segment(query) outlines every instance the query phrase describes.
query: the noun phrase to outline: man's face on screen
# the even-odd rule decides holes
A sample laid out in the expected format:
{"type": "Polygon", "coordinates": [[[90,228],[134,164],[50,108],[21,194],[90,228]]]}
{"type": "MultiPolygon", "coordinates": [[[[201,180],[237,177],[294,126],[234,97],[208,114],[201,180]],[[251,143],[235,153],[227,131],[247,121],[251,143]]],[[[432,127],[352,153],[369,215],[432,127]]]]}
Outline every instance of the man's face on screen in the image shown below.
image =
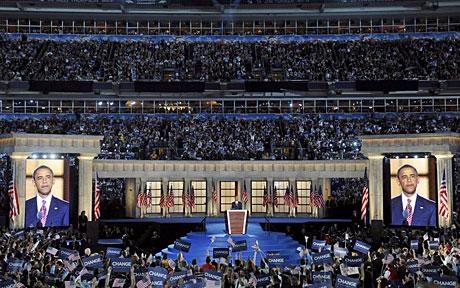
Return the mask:
{"type": "Polygon", "coordinates": [[[50,193],[54,184],[54,179],[52,171],[48,168],[41,168],[35,171],[34,182],[35,187],[36,187],[39,194],[44,197],[48,196],[50,193]]]}
{"type": "Polygon", "coordinates": [[[419,182],[417,171],[414,168],[408,167],[401,169],[399,174],[398,177],[399,182],[403,192],[408,196],[413,195],[416,191],[417,186],[419,182]]]}

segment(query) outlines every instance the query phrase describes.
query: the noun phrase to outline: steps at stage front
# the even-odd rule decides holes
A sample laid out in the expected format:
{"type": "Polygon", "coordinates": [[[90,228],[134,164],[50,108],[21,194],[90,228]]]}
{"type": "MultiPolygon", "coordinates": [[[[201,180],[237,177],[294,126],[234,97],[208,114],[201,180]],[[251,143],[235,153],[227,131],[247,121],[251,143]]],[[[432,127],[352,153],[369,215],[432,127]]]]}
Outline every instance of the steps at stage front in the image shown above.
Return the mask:
{"type": "MultiPolygon", "coordinates": [[[[254,253],[252,247],[258,240],[261,251],[265,253],[269,251],[279,251],[285,258],[286,265],[290,264],[295,265],[299,263],[300,258],[296,249],[304,246],[284,233],[278,232],[272,232],[264,231],[258,223],[248,223],[247,235],[231,235],[231,237],[234,241],[246,240],[248,245],[248,250],[242,253],[245,261],[249,256],[252,260],[254,253]]],[[[225,234],[225,224],[221,223],[206,223],[206,232],[190,232],[181,239],[191,243],[191,247],[189,252],[183,254],[187,262],[191,263],[192,259],[196,259],[199,265],[205,263],[206,255],[212,256],[213,252],[213,248],[229,247],[230,245],[227,241],[230,235],[225,234]],[[213,238],[216,239],[211,243],[213,238]]],[[[162,253],[168,254],[168,259],[177,259],[179,251],[173,248],[174,244],[171,244],[156,255],[161,256],[162,253]]],[[[256,263],[260,264],[260,252],[256,259],[256,263]]],[[[229,253],[236,258],[239,257],[239,253],[229,253]]]]}

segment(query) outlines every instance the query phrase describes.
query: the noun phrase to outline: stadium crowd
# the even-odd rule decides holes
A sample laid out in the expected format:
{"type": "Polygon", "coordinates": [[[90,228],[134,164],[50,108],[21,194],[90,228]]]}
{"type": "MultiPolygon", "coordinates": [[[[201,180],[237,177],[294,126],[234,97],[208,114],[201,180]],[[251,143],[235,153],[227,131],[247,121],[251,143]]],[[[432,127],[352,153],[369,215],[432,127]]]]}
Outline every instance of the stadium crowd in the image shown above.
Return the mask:
{"type": "Polygon", "coordinates": [[[159,116],[113,117],[89,115],[69,116],[53,116],[42,118],[29,117],[21,118],[0,118],[0,134],[16,132],[51,134],[104,135],[102,144],[100,158],[113,159],[190,160],[317,160],[344,159],[361,159],[359,135],[460,132],[459,115],[407,114],[387,115],[383,117],[372,116],[357,118],[336,117],[330,118],[308,114],[297,116],[273,117],[272,119],[208,116],[197,115],[193,116],[186,115],[169,118],[159,116]]]}
{"type": "Polygon", "coordinates": [[[275,267],[268,264],[267,258],[255,264],[252,259],[213,259],[209,255],[204,263],[199,263],[194,259],[188,262],[181,255],[176,259],[169,259],[167,255],[155,256],[153,249],[140,250],[126,242],[121,250],[114,249],[110,250],[90,242],[85,234],[71,227],[65,230],[57,230],[1,231],[0,247],[2,280],[0,280],[3,287],[152,287],[152,281],[159,281],[154,276],[164,273],[165,287],[259,287],[261,279],[269,277],[264,287],[300,287],[327,280],[317,276],[323,272],[322,277],[329,277],[334,284],[339,277],[346,276],[345,281],[358,281],[362,287],[439,287],[428,283],[439,281],[439,276],[456,283],[452,286],[442,287],[455,287],[459,277],[460,249],[458,239],[458,222],[454,221],[454,225],[450,229],[406,230],[386,228],[379,237],[368,228],[363,228],[359,222],[356,227],[340,228],[335,224],[307,230],[302,236],[308,237],[305,247],[299,244],[297,265],[275,267]],[[320,250],[313,246],[313,240],[326,240],[326,245],[330,245],[331,263],[320,264],[313,257],[320,250]],[[125,272],[115,272],[113,262],[119,260],[112,257],[132,260],[125,272]],[[220,272],[221,281],[206,280],[206,270],[220,272]],[[355,247],[356,240],[371,244],[371,250],[367,253],[355,247]],[[351,265],[347,256],[359,256],[358,265],[351,265]],[[154,269],[155,273],[148,274],[148,269],[154,269]],[[411,244],[414,239],[417,245],[411,244]]]}
{"type": "Polygon", "coordinates": [[[455,38],[441,40],[427,39],[341,41],[270,41],[247,42],[238,41],[190,42],[180,40],[155,42],[151,41],[67,41],[33,40],[26,41],[0,40],[0,48],[3,52],[0,56],[0,80],[85,80],[108,81],[163,80],[171,81],[183,80],[220,81],[243,80],[307,80],[330,81],[338,80],[413,79],[427,80],[436,79],[460,79],[460,41],[455,38]]]}

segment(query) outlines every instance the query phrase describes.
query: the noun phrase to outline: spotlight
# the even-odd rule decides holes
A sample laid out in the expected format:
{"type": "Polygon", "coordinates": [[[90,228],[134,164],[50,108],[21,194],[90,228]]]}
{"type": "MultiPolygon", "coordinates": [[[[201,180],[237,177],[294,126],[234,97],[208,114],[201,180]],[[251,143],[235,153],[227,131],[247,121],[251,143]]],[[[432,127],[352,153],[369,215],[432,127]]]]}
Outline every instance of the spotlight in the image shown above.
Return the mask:
{"type": "Polygon", "coordinates": [[[47,159],[49,157],[45,154],[43,154],[42,158],[45,159],[47,159]]]}
{"type": "Polygon", "coordinates": [[[37,159],[39,157],[35,154],[33,154],[32,157],[32,159],[37,159]]]}
{"type": "Polygon", "coordinates": [[[50,154],[50,159],[56,159],[56,154],[50,154]]]}

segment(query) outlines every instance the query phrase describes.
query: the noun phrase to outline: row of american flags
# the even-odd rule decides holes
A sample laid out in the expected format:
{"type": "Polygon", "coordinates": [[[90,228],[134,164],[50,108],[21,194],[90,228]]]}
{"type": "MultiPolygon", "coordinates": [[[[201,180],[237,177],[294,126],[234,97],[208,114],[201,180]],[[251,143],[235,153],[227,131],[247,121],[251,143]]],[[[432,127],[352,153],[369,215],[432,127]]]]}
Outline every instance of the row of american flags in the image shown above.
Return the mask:
{"type": "MultiPolygon", "coordinates": [[[[13,168],[8,190],[8,194],[10,205],[10,223],[14,224],[14,220],[20,213],[18,192],[15,183],[15,171],[13,168]]],[[[448,199],[446,184],[446,172],[444,168],[442,178],[439,189],[440,204],[439,213],[443,218],[447,219],[449,214],[448,199]]],[[[368,213],[369,197],[369,189],[367,173],[367,168],[364,175],[365,183],[363,190],[361,209],[361,219],[365,221],[368,213]]],[[[94,220],[100,219],[101,190],[99,180],[96,174],[94,186],[94,220]]],[[[288,207],[298,207],[299,201],[297,191],[289,184],[285,191],[284,198],[285,205],[288,207]]],[[[263,206],[267,206],[272,204],[277,208],[279,205],[279,198],[277,189],[275,186],[271,192],[264,187],[263,206]]],[[[311,206],[319,208],[323,208],[325,204],[321,187],[320,185],[318,190],[315,185],[311,195],[311,206]]],[[[160,200],[160,208],[171,208],[174,204],[174,192],[171,185],[167,192],[162,194],[160,200]]],[[[195,207],[195,195],[193,185],[190,185],[189,190],[182,194],[182,199],[184,206],[191,207],[195,207]]],[[[150,192],[145,189],[138,194],[137,203],[137,207],[147,206],[152,205],[150,192]]],[[[217,191],[214,181],[213,183],[211,198],[213,203],[218,203],[217,191]]],[[[244,186],[241,199],[243,203],[247,203],[249,199],[248,191],[245,184],[244,186]]]]}

